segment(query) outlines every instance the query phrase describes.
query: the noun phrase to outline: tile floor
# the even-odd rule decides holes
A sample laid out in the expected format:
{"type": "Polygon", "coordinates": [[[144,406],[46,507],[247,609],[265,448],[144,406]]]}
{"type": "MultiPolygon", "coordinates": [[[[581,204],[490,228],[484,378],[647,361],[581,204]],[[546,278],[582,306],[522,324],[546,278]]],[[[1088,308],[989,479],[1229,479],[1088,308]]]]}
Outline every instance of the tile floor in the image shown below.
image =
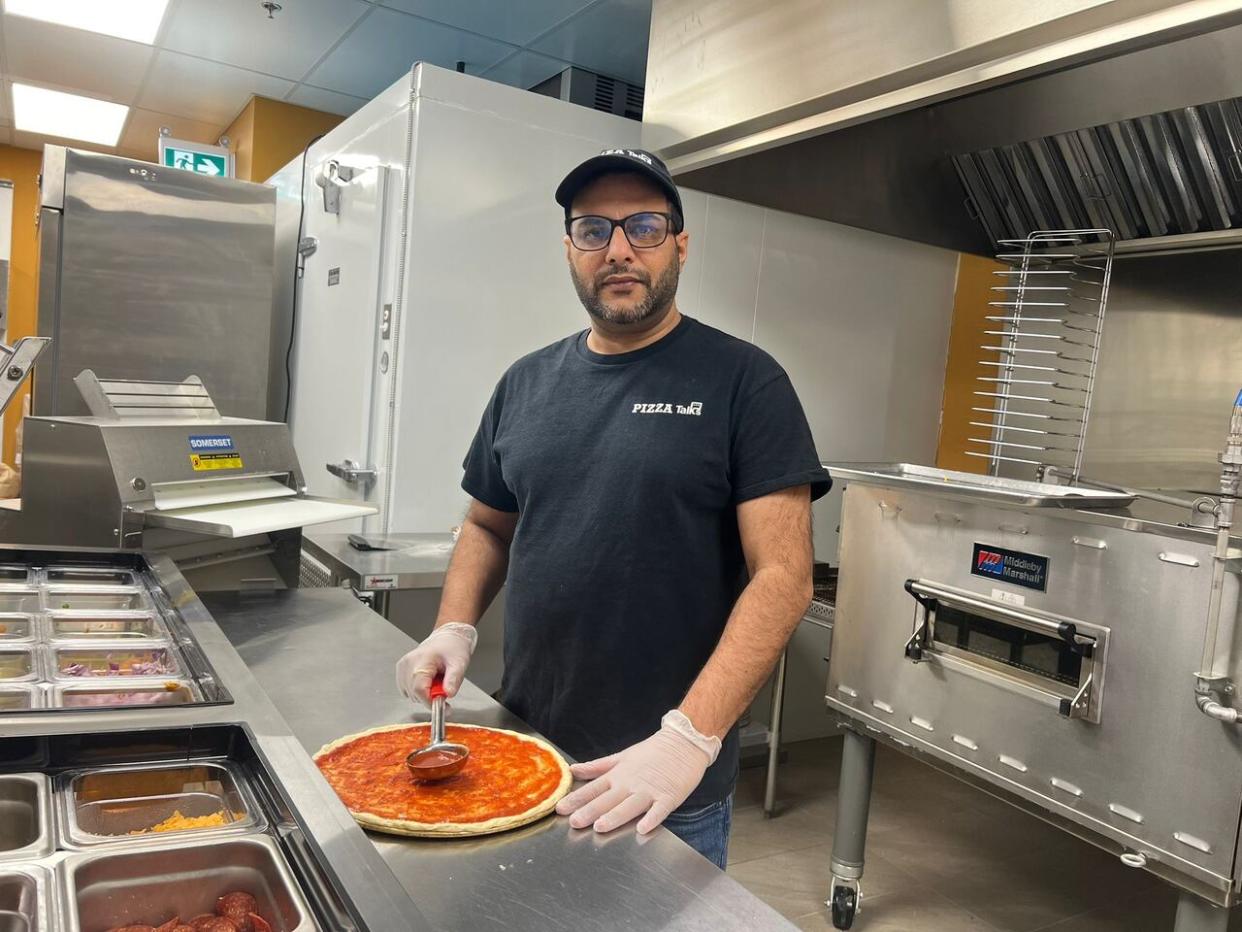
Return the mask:
{"type": "MultiPolygon", "coordinates": [[[[881,747],[878,754],[869,829],[863,907],[853,929],[863,932],[1171,932],[1176,900],[1173,889],[1145,872],[1126,868],[1114,857],[919,762],[881,747]]],[[[827,894],[841,739],[830,738],[792,744],[778,779],[778,816],[765,820],[761,809],[764,781],[763,768],[743,769],[737,792],[728,873],[803,930],[823,932],[832,928],[823,902],[827,894]]],[[[1231,921],[1230,932],[1242,932],[1242,907],[1231,921]]]]}

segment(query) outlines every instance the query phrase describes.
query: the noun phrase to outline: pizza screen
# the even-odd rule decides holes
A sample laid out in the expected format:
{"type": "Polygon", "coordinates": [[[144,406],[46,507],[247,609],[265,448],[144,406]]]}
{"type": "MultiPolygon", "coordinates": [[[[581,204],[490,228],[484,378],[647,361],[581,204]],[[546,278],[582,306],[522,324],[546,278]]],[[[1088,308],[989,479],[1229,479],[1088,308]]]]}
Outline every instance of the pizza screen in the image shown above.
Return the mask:
{"type": "Polygon", "coordinates": [[[428,783],[415,782],[404,764],[408,753],[431,742],[429,725],[418,725],[364,735],[318,756],[317,764],[348,809],[385,819],[422,823],[470,823],[521,815],[544,803],[561,785],[564,765],[550,750],[510,733],[483,728],[446,726],[446,741],[465,744],[471,752],[463,771],[445,780],[428,783]]]}

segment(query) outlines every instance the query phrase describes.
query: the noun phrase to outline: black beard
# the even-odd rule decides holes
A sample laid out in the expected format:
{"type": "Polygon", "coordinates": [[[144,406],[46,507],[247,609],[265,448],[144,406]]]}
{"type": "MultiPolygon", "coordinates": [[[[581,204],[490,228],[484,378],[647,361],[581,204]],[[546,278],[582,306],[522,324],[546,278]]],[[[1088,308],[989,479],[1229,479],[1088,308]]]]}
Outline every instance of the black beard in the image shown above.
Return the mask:
{"type": "Polygon", "coordinates": [[[589,315],[596,320],[616,325],[629,326],[643,321],[654,316],[662,316],[673,303],[679,283],[680,263],[674,260],[653,285],[645,274],[630,269],[610,268],[600,272],[595,282],[587,283],[580,278],[574,268],[570,266],[571,278],[579,298],[589,315]],[[640,279],[647,291],[646,297],[630,310],[619,310],[608,306],[599,296],[603,279],[614,275],[631,275],[640,279]]]}

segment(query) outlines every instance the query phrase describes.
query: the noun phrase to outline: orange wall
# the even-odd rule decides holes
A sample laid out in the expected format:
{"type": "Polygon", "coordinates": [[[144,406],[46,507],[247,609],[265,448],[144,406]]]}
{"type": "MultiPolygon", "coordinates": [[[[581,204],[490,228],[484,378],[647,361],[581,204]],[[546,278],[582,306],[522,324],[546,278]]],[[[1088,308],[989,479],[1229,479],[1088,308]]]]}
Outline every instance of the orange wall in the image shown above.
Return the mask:
{"type": "Polygon", "coordinates": [[[236,176],[240,179],[263,182],[298,155],[309,141],[339,124],[344,117],[255,95],[224,133],[230,140],[230,146],[235,155],[236,176]]]}
{"type": "Polygon", "coordinates": [[[993,299],[989,289],[997,281],[992,272],[1004,267],[990,259],[962,253],[959,259],[958,273],[946,368],[937,464],[940,468],[979,473],[986,473],[988,464],[984,459],[966,455],[966,450],[985,451],[984,445],[969,443],[969,435],[979,436],[980,428],[970,428],[971,419],[989,421],[990,417],[971,411],[972,406],[986,406],[987,400],[973,395],[980,385],[975,379],[989,368],[978,364],[984,358],[998,359],[995,354],[986,354],[979,348],[989,341],[983,332],[989,327],[985,318],[989,312],[988,302],[993,299]]]}
{"type": "MultiPolygon", "coordinates": [[[[37,229],[35,224],[38,200],[37,177],[41,168],[42,152],[0,145],[0,178],[12,181],[14,187],[9,291],[8,295],[9,321],[7,336],[9,342],[35,333],[37,318],[37,229]]],[[[29,390],[29,381],[12,403],[4,418],[3,433],[3,460],[13,465],[15,433],[25,397],[29,390]]]]}

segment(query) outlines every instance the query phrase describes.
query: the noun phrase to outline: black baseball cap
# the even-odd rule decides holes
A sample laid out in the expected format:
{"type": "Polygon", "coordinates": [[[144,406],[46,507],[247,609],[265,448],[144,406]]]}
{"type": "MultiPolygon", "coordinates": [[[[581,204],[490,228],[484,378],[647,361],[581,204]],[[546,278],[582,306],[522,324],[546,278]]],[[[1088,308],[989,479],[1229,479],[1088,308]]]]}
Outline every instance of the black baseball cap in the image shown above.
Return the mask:
{"type": "Polygon", "coordinates": [[[567,212],[580,189],[604,174],[625,172],[640,174],[653,182],[668,196],[679,220],[685,216],[679,192],[665,164],[657,156],[645,150],[626,148],[609,148],[586,160],[569,172],[556,189],[555,199],[567,212]]]}

